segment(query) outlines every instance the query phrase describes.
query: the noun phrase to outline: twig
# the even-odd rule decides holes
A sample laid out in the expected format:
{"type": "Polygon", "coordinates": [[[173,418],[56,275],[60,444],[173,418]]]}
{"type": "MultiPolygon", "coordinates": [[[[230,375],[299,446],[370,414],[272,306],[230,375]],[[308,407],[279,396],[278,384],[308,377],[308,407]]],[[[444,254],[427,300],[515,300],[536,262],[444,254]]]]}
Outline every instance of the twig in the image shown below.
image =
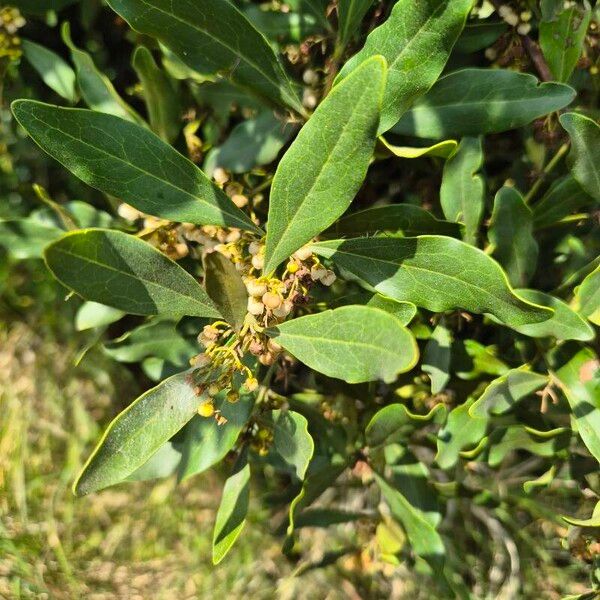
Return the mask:
{"type": "Polygon", "coordinates": [[[556,153],[544,168],[542,172],[524,198],[524,201],[527,205],[537,193],[545,181],[547,177],[557,165],[565,154],[566,154],[569,148],[569,143],[567,142],[560,147],[556,153]]]}

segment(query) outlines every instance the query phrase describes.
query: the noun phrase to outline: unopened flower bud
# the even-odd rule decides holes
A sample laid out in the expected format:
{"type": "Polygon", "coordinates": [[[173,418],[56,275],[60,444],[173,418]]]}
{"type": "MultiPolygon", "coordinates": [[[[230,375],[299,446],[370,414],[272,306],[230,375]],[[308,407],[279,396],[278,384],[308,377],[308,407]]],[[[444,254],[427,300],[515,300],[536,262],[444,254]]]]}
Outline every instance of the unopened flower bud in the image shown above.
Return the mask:
{"type": "Polygon", "coordinates": [[[213,178],[215,182],[221,185],[224,185],[229,179],[229,177],[227,173],[223,168],[219,167],[214,170],[213,174],[213,178]]]}
{"type": "Polygon", "coordinates": [[[253,241],[249,244],[248,248],[248,252],[253,256],[258,254],[261,250],[262,246],[260,243],[261,242],[253,241]]]}
{"type": "Polygon", "coordinates": [[[246,284],[246,288],[249,294],[256,297],[262,297],[266,293],[268,288],[266,284],[255,279],[250,279],[246,284]]]}
{"type": "Polygon", "coordinates": [[[124,219],[129,221],[133,221],[139,219],[143,214],[138,210],[126,203],[121,203],[117,209],[117,213],[124,219]]]}
{"type": "Polygon", "coordinates": [[[282,303],[282,298],[278,294],[271,292],[266,292],[262,297],[262,302],[267,308],[272,310],[278,308],[282,303]]]}
{"type": "Polygon", "coordinates": [[[259,300],[251,296],[248,298],[247,309],[249,313],[255,316],[259,316],[264,312],[265,308],[264,304],[259,300]]]}
{"type": "Polygon", "coordinates": [[[241,238],[241,233],[239,229],[232,229],[227,235],[225,239],[226,243],[234,243],[240,240],[241,238]]]}
{"type": "Polygon", "coordinates": [[[277,318],[284,318],[290,314],[293,309],[294,305],[291,300],[285,300],[280,306],[272,311],[273,315],[277,318]]]}
{"type": "Polygon", "coordinates": [[[301,261],[304,261],[309,259],[312,255],[313,254],[309,247],[305,246],[306,247],[301,248],[294,253],[293,257],[301,261]]]}
{"type": "Polygon", "coordinates": [[[245,195],[241,194],[234,194],[231,198],[233,202],[238,208],[242,208],[246,206],[248,203],[248,199],[245,195]]]}
{"type": "Polygon", "coordinates": [[[208,418],[213,416],[215,412],[215,408],[212,401],[208,401],[203,403],[199,406],[197,410],[198,414],[202,417],[208,418]]]}
{"type": "Polygon", "coordinates": [[[322,276],[320,280],[322,284],[326,286],[330,286],[335,282],[336,278],[336,276],[334,272],[330,270],[327,270],[324,276],[322,276]]]}
{"type": "Polygon", "coordinates": [[[316,267],[316,266],[311,268],[311,273],[310,271],[311,279],[314,281],[318,281],[322,279],[327,274],[327,270],[322,267],[316,267]]]}
{"type": "Polygon", "coordinates": [[[249,352],[256,356],[261,355],[264,351],[264,347],[262,343],[258,340],[254,339],[255,340],[252,340],[249,346],[249,352]]]}
{"type": "Polygon", "coordinates": [[[264,264],[264,256],[259,254],[253,256],[251,261],[252,265],[255,269],[260,270],[263,268],[264,264]]]}
{"type": "Polygon", "coordinates": [[[248,377],[245,382],[244,386],[249,392],[253,392],[257,389],[259,384],[257,379],[253,377],[248,377]]]}
{"type": "Polygon", "coordinates": [[[290,261],[289,261],[286,268],[289,274],[294,274],[298,271],[300,267],[298,263],[292,260],[290,261]]]}

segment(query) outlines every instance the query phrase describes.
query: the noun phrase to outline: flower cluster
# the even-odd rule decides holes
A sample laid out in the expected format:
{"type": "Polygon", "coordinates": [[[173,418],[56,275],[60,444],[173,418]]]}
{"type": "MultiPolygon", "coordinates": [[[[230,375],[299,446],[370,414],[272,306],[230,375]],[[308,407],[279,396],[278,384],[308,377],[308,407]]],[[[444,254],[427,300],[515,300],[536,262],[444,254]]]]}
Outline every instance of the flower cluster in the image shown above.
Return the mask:
{"type": "Polygon", "coordinates": [[[21,41],[16,32],[25,25],[25,20],[17,8],[9,7],[2,7],[0,10],[0,59],[6,57],[10,60],[15,60],[19,58],[22,52],[21,47],[21,41]]]}

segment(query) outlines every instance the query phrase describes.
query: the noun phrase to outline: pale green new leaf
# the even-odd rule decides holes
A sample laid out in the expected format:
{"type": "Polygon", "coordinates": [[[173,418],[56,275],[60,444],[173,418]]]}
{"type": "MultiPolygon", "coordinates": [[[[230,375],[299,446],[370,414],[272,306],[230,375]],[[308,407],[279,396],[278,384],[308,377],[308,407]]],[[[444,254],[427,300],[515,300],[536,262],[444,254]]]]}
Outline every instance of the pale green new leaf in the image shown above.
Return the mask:
{"type": "Polygon", "coordinates": [[[595,352],[590,348],[578,348],[571,345],[559,347],[555,358],[556,366],[555,377],[568,401],[580,436],[586,446],[593,456],[600,462],[600,362],[595,352]]]}
{"type": "Polygon", "coordinates": [[[71,232],[49,245],[45,251],[45,259],[48,267],[61,283],[85,299],[105,304],[132,314],[149,315],[161,314],[175,316],[189,315],[194,316],[219,317],[219,312],[194,277],[151,245],[133,236],[115,230],[88,229],[71,232]]]}
{"type": "Polygon", "coordinates": [[[111,486],[124,480],[138,469],[193,417],[201,400],[196,396],[193,385],[188,382],[189,373],[180,373],[166,380],[142,395],[112,421],[95,450],[86,463],[73,488],[76,495],[81,496],[111,486]]]}
{"type": "Polygon", "coordinates": [[[182,125],[181,120],[182,107],[180,103],[178,91],[172,81],[164,71],[158,67],[151,53],[147,48],[140,45],[133,54],[132,64],[142,84],[144,99],[147,109],[152,130],[164,140],[171,143],[177,136],[182,125]]]}
{"type": "Polygon", "coordinates": [[[29,40],[23,39],[21,43],[24,56],[41,77],[45,84],[58,94],[69,102],[73,104],[77,102],[77,94],[75,86],[76,80],[75,72],[58,54],[36,43],[29,40]]]}
{"type": "Polygon", "coordinates": [[[213,538],[212,561],[215,566],[225,557],[235,542],[244,526],[248,508],[250,489],[250,466],[245,455],[239,459],[232,475],[228,478],[223,489],[221,501],[216,517],[213,538]]]}
{"type": "Polygon", "coordinates": [[[120,310],[95,302],[84,302],[78,310],[75,319],[75,326],[77,331],[81,331],[93,328],[106,326],[121,319],[126,313],[120,310]]]}
{"type": "Polygon", "coordinates": [[[107,76],[97,69],[91,56],[86,52],[76,47],[72,42],[69,23],[64,23],[61,31],[63,40],[70,50],[72,60],[76,67],[77,83],[82,96],[89,108],[125,119],[141,125],[145,125],[143,120],[120,96],[107,76]]]}
{"type": "Polygon", "coordinates": [[[567,131],[571,139],[572,148],[568,158],[570,169],[573,176],[586,192],[592,196],[596,201],[600,201],[600,125],[593,120],[583,115],[571,112],[560,115],[560,123],[567,131]]]}
{"type": "Polygon", "coordinates": [[[205,274],[205,287],[208,295],[218,308],[224,320],[228,323],[237,331],[242,328],[247,312],[248,294],[245,285],[239,272],[231,261],[218,251],[206,255],[204,260],[205,274]]]}
{"type": "Polygon", "coordinates": [[[390,204],[392,205],[377,206],[349,214],[336,222],[327,233],[338,236],[347,236],[351,237],[386,232],[408,236],[413,236],[425,234],[436,234],[454,237],[460,237],[460,228],[458,224],[437,219],[428,211],[419,206],[408,204],[390,204]]]}
{"type": "Polygon", "coordinates": [[[453,338],[451,330],[447,328],[443,317],[434,330],[425,347],[423,357],[422,370],[429,375],[431,386],[431,394],[437,394],[443,390],[450,378],[450,367],[452,354],[451,349],[453,338]]]}
{"type": "Polygon", "coordinates": [[[489,384],[479,398],[470,406],[469,411],[470,416],[484,418],[492,414],[500,414],[509,410],[520,400],[547,384],[549,380],[548,376],[532,372],[526,365],[515,369],[512,369],[489,384]]]}
{"type": "Polygon", "coordinates": [[[175,221],[228,226],[257,231],[256,227],[246,215],[191,162],[147,129],[114,116],[82,109],[67,109],[27,100],[17,100],[11,105],[15,117],[39,146],[84,182],[106,193],[122,199],[144,213],[175,221]]]}
{"type": "Polygon", "coordinates": [[[380,57],[375,57],[365,63],[331,91],[302,129],[279,163],[271,188],[267,230],[265,265],[264,272],[268,274],[295,251],[336,221],[349,206],[364,180],[373,153],[386,72],[385,61],[380,57]]]}
{"type": "Polygon", "coordinates": [[[411,0],[399,0],[394,6],[388,19],[380,26],[370,33],[362,50],[348,61],[341,70],[338,80],[347,76],[362,63],[374,55],[383,55],[387,62],[389,70],[378,133],[383,133],[391,128],[418,97],[427,91],[433,85],[445,66],[453,46],[461,32],[473,4],[472,0],[422,0],[418,2],[411,0]]]}
{"type": "Polygon", "coordinates": [[[5,248],[8,253],[15,258],[20,260],[32,258],[41,258],[45,247],[50,243],[56,240],[64,234],[64,230],[49,223],[42,223],[32,218],[25,219],[5,220],[0,220],[0,246],[5,248]]]}
{"type": "Polygon", "coordinates": [[[545,58],[556,80],[563,82],[568,81],[580,57],[591,16],[591,9],[583,5],[572,4],[550,19],[542,19],[539,26],[539,43],[545,58]]]}
{"type": "Polygon", "coordinates": [[[181,59],[186,65],[203,74],[220,74],[229,78],[236,84],[264,99],[281,106],[292,108],[301,113],[305,112],[293,86],[267,40],[229,0],[196,0],[192,2],[173,2],[169,0],[109,0],[108,4],[129,23],[134,30],[158,39],[181,59]]]}
{"type": "Polygon", "coordinates": [[[546,293],[531,289],[516,289],[515,294],[527,301],[553,309],[555,314],[547,321],[515,327],[518,332],[533,337],[554,337],[561,340],[573,340],[588,341],[596,337],[593,328],[576,312],[563,301],[546,293]]]}
{"type": "Polygon", "coordinates": [[[341,47],[345,47],[348,42],[356,33],[360,29],[360,25],[367,12],[373,3],[373,0],[339,0],[337,5],[338,17],[338,33],[339,43],[341,47]]]}
{"type": "Polygon", "coordinates": [[[590,321],[600,327],[600,267],[598,267],[584,279],[582,283],[578,288],[576,294],[576,302],[578,307],[578,311],[590,321]]]}
{"type": "Polygon", "coordinates": [[[512,285],[516,287],[524,287],[536,271],[539,250],[537,242],[533,236],[533,215],[531,210],[525,203],[522,196],[515,188],[503,187],[497,192],[488,233],[489,240],[493,246],[493,255],[504,268],[512,285]]]}
{"type": "Polygon", "coordinates": [[[320,373],[352,383],[359,383],[381,379],[388,383],[394,381],[399,373],[409,371],[418,361],[418,349],[414,337],[394,316],[380,309],[364,306],[347,306],[297,318],[283,323],[267,331],[276,341],[299,360],[320,373]]]}
{"type": "Polygon", "coordinates": [[[414,104],[393,129],[395,133],[435,139],[458,136],[475,136],[488,133],[496,133],[521,127],[537,118],[565,107],[575,98],[576,92],[569,86],[558,83],[540,83],[534,76],[516,71],[499,69],[476,69],[470,68],[457,71],[440,78],[428,93],[414,104]]]}
{"type": "Polygon", "coordinates": [[[314,452],[314,442],[308,431],[308,421],[303,415],[291,410],[276,410],[272,412],[273,422],[273,443],[275,449],[285,462],[292,466],[298,479],[303,480],[314,452]]]}
{"type": "Polygon", "coordinates": [[[434,157],[447,158],[451,157],[457,151],[458,143],[454,140],[445,140],[429,146],[419,147],[398,146],[392,144],[382,137],[378,137],[381,146],[378,150],[377,154],[393,156],[400,158],[413,159],[430,156],[434,157]]]}
{"type": "Polygon", "coordinates": [[[485,199],[485,182],[480,172],[484,160],[481,138],[474,138],[466,137],[461,142],[456,153],[445,163],[440,191],[440,200],[443,212],[448,220],[465,223],[464,241],[476,246],[480,223],[483,215],[485,199]]]}
{"type": "Polygon", "coordinates": [[[434,312],[460,309],[475,313],[488,313],[495,316],[510,327],[543,321],[550,318],[553,314],[551,310],[522,300],[514,294],[503,271],[497,263],[483,252],[463,242],[442,236],[422,236],[414,238],[401,238],[379,237],[326,241],[311,245],[312,250],[319,255],[332,259],[334,263],[371,285],[382,294],[401,301],[408,301],[434,312]]]}

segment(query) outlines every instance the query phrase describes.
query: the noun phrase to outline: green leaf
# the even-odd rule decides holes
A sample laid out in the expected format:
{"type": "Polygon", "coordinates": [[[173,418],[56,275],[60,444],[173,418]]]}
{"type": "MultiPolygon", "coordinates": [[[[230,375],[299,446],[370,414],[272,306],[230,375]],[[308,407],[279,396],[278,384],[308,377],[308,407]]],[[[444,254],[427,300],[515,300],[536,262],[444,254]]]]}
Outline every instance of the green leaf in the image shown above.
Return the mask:
{"type": "Polygon", "coordinates": [[[382,444],[405,442],[413,430],[423,424],[431,422],[438,423],[446,418],[446,407],[440,403],[435,405],[427,414],[423,415],[410,412],[404,404],[391,404],[379,410],[371,419],[365,431],[368,446],[378,446],[382,444]]]}
{"type": "Polygon", "coordinates": [[[418,100],[393,129],[395,133],[435,139],[459,136],[475,136],[488,133],[496,133],[521,127],[542,116],[560,109],[571,103],[576,94],[575,90],[564,84],[550,82],[540,84],[534,76],[510,70],[494,69],[474,69],[470,68],[457,71],[442,77],[422,99],[418,100]]]}
{"type": "Polygon", "coordinates": [[[444,389],[450,378],[450,367],[452,354],[451,350],[453,337],[451,330],[446,327],[443,317],[434,330],[425,348],[423,356],[422,370],[428,374],[431,382],[431,394],[437,394],[444,389]]]}
{"type": "Polygon", "coordinates": [[[561,300],[548,294],[533,289],[516,289],[515,293],[524,300],[553,309],[554,313],[552,317],[546,321],[539,323],[524,325],[514,328],[520,333],[533,337],[554,337],[561,340],[573,340],[588,341],[595,337],[594,330],[584,319],[561,300]]]}
{"type": "Polygon", "coordinates": [[[76,78],[75,73],[68,63],[67,63],[56,53],[30,40],[22,39],[21,43],[24,56],[40,76],[46,85],[67,101],[73,104],[77,102],[77,93],[75,87],[76,78]]]}
{"type": "Polygon", "coordinates": [[[373,154],[386,70],[385,61],[380,57],[375,57],[365,63],[341,83],[335,86],[302,129],[279,163],[271,188],[266,244],[265,273],[270,273],[284,260],[304,244],[331,225],[349,206],[364,180],[373,154]]]}
{"type": "Polygon", "coordinates": [[[428,211],[418,206],[407,204],[390,204],[392,205],[379,206],[370,208],[349,214],[338,221],[327,232],[337,236],[343,235],[351,237],[386,232],[408,236],[412,236],[424,234],[436,234],[456,237],[460,237],[460,228],[457,224],[437,219],[428,211]]]}
{"type": "Polygon", "coordinates": [[[418,348],[412,334],[393,316],[382,310],[365,306],[346,306],[298,318],[283,323],[267,331],[282,346],[299,360],[320,373],[352,383],[359,383],[381,379],[388,383],[394,381],[399,373],[409,371],[418,361],[418,348]]]}
{"type": "Polygon", "coordinates": [[[191,419],[196,412],[201,400],[196,396],[193,385],[188,382],[189,373],[180,373],[164,381],[156,387],[151,389],[138,398],[112,421],[96,448],[86,463],[73,488],[75,494],[81,496],[121,482],[139,468],[191,419]]]}
{"type": "Polygon", "coordinates": [[[555,181],[544,195],[533,207],[534,221],[534,227],[537,229],[549,227],[558,223],[562,219],[579,210],[594,204],[593,198],[587,194],[576,180],[570,175],[555,181]]]}
{"type": "Polygon", "coordinates": [[[560,115],[560,123],[570,136],[572,148],[568,157],[568,161],[571,172],[576,181],[582,186],[585,191],[593,197],[596,201],[600,201],[600,126],[593,120],[583,115],[571,112],[560,115]]]}
{"type": "Polygon", "coordinates": [[[116,361],[128,363],[140,362],[150,356],[157,357],[179,366],[189,365],[189,359],[198,352],[197,346],[184,338],[176,329],[176,323],[172,321],[164,321],[160,320],[148,323],[129,331],[116,340],[104,344],[103,348],[106,354],[116,361]]]}
{"type": "Polygon", "coordinates": [[[445,553],[443,541],[435,529],[415,507],[411,505],[400,491],[392,487],[378,474],[374,473],[375,480],[387,503],[394,518],[398,520],[406,532],[409,541],[415,553],[428,562],[437,570],[441,569],[445,553]]]}
{"type": "Polygon", "coordinates": [[[291,137],[295,129],[292,124],[280,121],[271,111],[264,111],[254,118],[246,119],[234,127],[223,145],[214,149],[207,158],[205,169],[209,173],[219,166],[235,173],[244,173],[256,167],[268,164],[275,160],[281,150],[291,137]]]}
{"type": "Polygon", "coordinates": [[[226,322],[230,324],[237,332],[243,325],[247,312],[248,294],[244,283],[240,274],[233,263],[221,253],[213,252],[206,255],[204,260],[205,274],[205,286],[207,294],[213,301],[226,322]]]}
{"type": "Polygon", "coordinates": [[[600,506],[598,502],[595,507],[591,517],[588,519],[579,519],[567,516],[561,517],[568,523],[580,527],[600,527],[600,506]]]}
{"type": "Polygon", "coordinates": [[[182,450],[182,458],[179,470],[179,480],[186,480],[205,471],[221,461],[234,447],[240,434],[247,423],[254,404],[254,397],[250,395],[242,395],[237,403],[228,402],[222,393],[215,404],[226,422],[219,425],[214,418],[207,418],[196,416],[186,426],[182,450]]]}
{"type": "Polygon", "coordinates": [[[484,160],[481,138],[472,138],[466,137],[461,142],[456,153],[444,165],[443,177],[440,192],[440,199],[443,212],[449,221],[463,222],[465,226],[464,241],[476,246],[480,224],[483,215],[485,199],[485,181],[480,172],[484,160]]]}
{"type": "Polygon", "coordinates": [[[461,32],[472,6],[472,0],[423,0],[417,3],[412,0],[399,0],[394,6],[388,19],[380,26],[370,33],[362,50],[348,61],[341,70],[338,80],[347,76],[366,60],[375,55],[381,55],[386,59],[389,68],[387,84],[384,97],[379,132],[383,133],[391,128],[418,97],[425,93],[433,85],[445,66],[453,46],[461,32]]]}
{"type": "Polygon", "coordinates": [[[453,409],[448,415],[447,422],[437,435],[437,453],[434,461],[443,469],[449,469],[457,463],[460,453],[464,449],[477,445],[481,442],[485,435],[488,422],[488,418],[472,417],[469,413],[470,409],[474,402],[474,397],[469,399],[453,409]]]}
{"type": "Polygon", "coordinates": [[[244,14],[255,27],[260,31],[269,39],[279,43],[300,42],[309,36],[317,33],[323,31],[323,25],[316,16],[308,12],[300,13],[293,11],[283,12],[279,10],[263,10],[261,7],[251,4],[244,9],[244,14]]]}
{"type": "Polygon", "coordinates": [[[317,254],[331,259],[335,264],[365,281],[381,293],[397,300],[410,302],[434,312],[461,309],[476,313],[492,314],[510,327],[546,320],[552,316],[551,310],[526,302],[515,295],[499,265],[483,252],[463,242],[442,236],[421,236],[414,238],[392,238],[382,237],[327,241],[314,244],[310,248],[317,254]]]}
{"type": "Polygon", "coordinates": [[[367,12],[373,3],[373,0],[339,0],[337,5],[338,19],[338,32],[339,44],[343,49],[360,28],[361,23],[367,12]]]}
{"type": "Polygon", "coordinates": [[[548,376],[532,372],[526,365],[515,369],[512,369],[490,383],[479,398],[469,407],[469,416],[474,417],[484,418],[492,414],[501,414],[509,410],[520,400],[547,384],[549,380],[548,376]]]}
{"type": "Polygon", "coordinates": [[[178,265],[155,248],[140,239],[118,231],[97,229],[89,229],[71,232],[49,245],[45,251],[45,259],[48,267],[59,281],[85,299],[105,304],[132,314],[151,315],[160,314],[178,316],[182,315],[216,317],[220,316],[213,303],[195,279],[178,265]]]}
{"type": "Polygon", "coordinates": [[[69,23],[65,22],[61,30],[63,40],[70,50],[72,60],[76,67],[77,83],[82,96],[86,103],[91,109],[116,116],[145,126],[143,119],[121,98],[108,78],[97,69],[91,56],[86,52],[76,47],[72,42],[69,23]]]}
{"type": "Polygon", "coordinates": [[[558,347],[555,358],[555,372],[556,378],[568,402],[580,436],[586,446],[593,456],[600,462],[600,362],[594,351],[590,348],[578,348],[574,346],[569,345],[558,347]]]}
{"type": "Polygon", "coordinates": [[[102,327],[117,321],[123,317],[126,313],[115,308],[94,302],[84,302],[78,310],[75,319],[75,326],[77,331],[81,331],[93,328],[102,327]]]}
{"type": "Polygon", "coordinates": [[[250,486],[250,466],[244,453],[236,465],[232,474],[227,480],[224,487],[220,505],[216,517],[213,537],[212,560],[214,565],[219,564],[230,550],[244,527],[249,502],[250,486]]]}
{"type": "Polygon", "coordinates": [[[168,477],[175,473],[181,460],[181,451],[179,445],[170,441],[161,446],[157,452],[152,456],[139,468],[126,478],[127,481],[145,481],[155,479],[168,477]]]}
{"type": "Polygon", "coordinates": [[[591,11],[589,7],[573,4],[550,19],[543,19],[539,26],[539,41],[544,57],[556,80],[563,82],[568,81],[581,55],[587,30],[591,19],[591,11]]]}
{"type": "Polygon", "coordinates": [[[458,144],[455,140],[447,140],[439,142],[429,146],[421,147],[417,147],[397,146],[390,143],[382,137],[378,137],[383,151],[377,152],[386,155],[395,156],[401,158],[414,159],[427,156],[431,156],[443,158],[450,158],[456,151],[458,144]]]}
{"type": "Polygon", "coordinates": [[[304,416],[291,410],[276,410],[272,412],[274,433],[273,441],[275,449],[284,460],[294,468],[297,479],[303,480],[314,452],[314,442],[308,431],[308,421],[304,416]]]}
{"type": "Polygon", "coordinates": [[[405,326],[409,324],[415,316],[417,312],[417,308],[413,303],[407,302],[402,302],[389,298],[375,292],[366,303],[367,306],[383,310],[394,316],[397,319],[405,326]]]}
{"type": "Polygon", "coordinates": [[[578,307],[578,311],[589,320],[596,325],[600,326],[600,267],[598,267],[584,279],[582,283],[578,288],[576,292],[576,302],[578,307]]]}
{"type": "Polygon", "coordinates": [[[455,45],[454,50],[459,53],[470,54],[483,50],[494,44],[495,41],[508,29],[508,25],[502,21],[497,21],[479,20],[481,21],[468,22],[455,45]]]}
{"type": "Polygon", "coordinates": [[[182,109],[177,90],[172,81],[163,70],[158,67],[151,53],[147,48],[140,46],[135,51],[133,55],[132,64],[142,84],[144,98],[152,130],[164,140],[171,143],[177,136],[181,128],[181,115],[182,109]]]}
{"type": "Polygon", "coordinates": [[[186,65],[200,73],[219,73],[229,77],[235,84],[262,98],[284,107],[288,106],[300,113],[305,112],[293,86],[267,40],[233,4],[226,0],[197,0],[192,3],[172,2],[168,0],[109,0],[108,4],[129,23],[134,30],[158,39],[181,59],[186,65]]]}
{"type": "Polygon", "coordinates": [[[493,255],[505,269],[510,282],[513,286],[522,287],[528,283],[536,270],[539,250],[538,245],[533,235],[533,215],[530,208],[526,205],[521,195],[515,188],[503,187],[497,192],[488,233],[489,240],[493,246],[493,255]]]}
{"type": "Polygon", "coordinates": [[[174,221],[230,226],[256,231],[256,227],[247,216],[192,163],[148,130],[113,116],[83,109],[65,109],[29,100],[18,100],[12,103],[13,114],[40,147],[86,183],[108,194],[118,197],[145,213],[174,221]]]}
{"type": "Polygon", "coordinates": [[[31,218],[26,219],[6,220],[0,220],[0,246],[4,247],[11,256],[19,260],[34,258],[41,258],[45,247],[50,243],[54,241],[64,234],[64,230],[55,226],[38,222],[31,218]]]}

